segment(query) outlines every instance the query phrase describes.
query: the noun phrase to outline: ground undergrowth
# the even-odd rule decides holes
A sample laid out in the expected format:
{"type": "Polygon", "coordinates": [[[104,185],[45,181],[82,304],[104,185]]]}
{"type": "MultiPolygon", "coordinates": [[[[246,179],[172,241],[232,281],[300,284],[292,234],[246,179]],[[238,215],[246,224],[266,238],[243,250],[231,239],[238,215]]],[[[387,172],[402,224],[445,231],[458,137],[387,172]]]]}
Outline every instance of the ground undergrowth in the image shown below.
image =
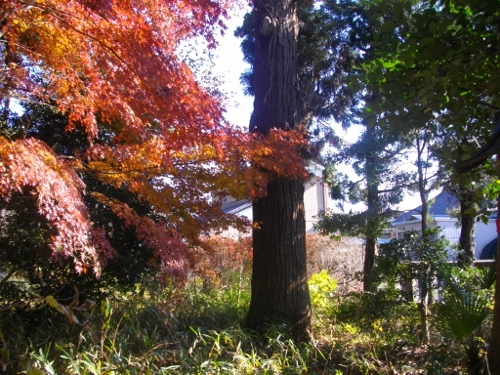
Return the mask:
{"type": "Polygon", "coordinates": [[[282,326],[271,326],[264,336],[257,336],[241,327],[249,300],[248,275],[239,274],[232,282],[224,285],[204,285],[202,280],[195,278],[184,288],[161,288],[153,283],[147,287],[137,285],[135,290],[110,296],[87,308],[73,311],[74,319],[42,301],[32,301],[30,305],[1,311],[2,373],[35,375],[43,374],[325,374],[467,374],[463,349],[457,341],[433,329],[429,343],[423,344],[419,336],[418,310],[415,304],[401,299],[385,291],[371,294],[357,292],[340,295],[336,293],[336,281],[325,272],[312,276],[310,283],[314,312],[314,323],[311,343],[296,346],[282,326]]]}

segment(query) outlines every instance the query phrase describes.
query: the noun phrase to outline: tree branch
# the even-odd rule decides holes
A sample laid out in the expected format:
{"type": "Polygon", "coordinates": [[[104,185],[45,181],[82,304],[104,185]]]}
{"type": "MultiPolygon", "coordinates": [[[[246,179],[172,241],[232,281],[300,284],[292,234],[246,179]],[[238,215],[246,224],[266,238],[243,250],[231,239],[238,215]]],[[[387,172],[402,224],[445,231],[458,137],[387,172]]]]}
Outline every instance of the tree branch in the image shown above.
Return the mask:
{"type": "Polygon", "coordinates": [[[0,280],[0,286],[4,285],[10,277],[12,277],[17,271],[17,269],[13,268],[7,275],[0,280]]]}

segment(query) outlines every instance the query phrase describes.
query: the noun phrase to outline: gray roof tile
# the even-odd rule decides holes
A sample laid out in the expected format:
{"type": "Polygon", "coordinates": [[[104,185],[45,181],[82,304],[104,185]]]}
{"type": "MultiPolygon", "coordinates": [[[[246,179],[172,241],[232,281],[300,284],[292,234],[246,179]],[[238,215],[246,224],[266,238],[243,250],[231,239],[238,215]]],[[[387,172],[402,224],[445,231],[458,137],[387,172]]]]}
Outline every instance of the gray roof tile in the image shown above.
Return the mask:
{"type": "MultiPolygon", "coordinates": [[[[459,208],[459,202],[456,196],[448,192],[444,191],[439,194],[432,200],[433,202],[430,206],[429,210],[429,214],[433,217],[449,217],[449,211],[453,209],[459,208]]],[[[397,224],[407,222],[413,216],[421,216],[422,206],[421,205],[413,209],[404,213],[395,219],[391,224],[397,224]]]]}

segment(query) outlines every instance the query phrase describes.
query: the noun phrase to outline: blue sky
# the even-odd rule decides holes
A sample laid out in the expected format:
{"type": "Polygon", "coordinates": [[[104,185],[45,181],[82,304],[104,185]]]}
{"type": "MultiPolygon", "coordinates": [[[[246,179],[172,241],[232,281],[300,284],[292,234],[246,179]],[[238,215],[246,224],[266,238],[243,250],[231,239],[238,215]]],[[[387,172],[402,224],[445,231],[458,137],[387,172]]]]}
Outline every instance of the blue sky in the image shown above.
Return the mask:
{"type": "Polygon", "coordinates": [[[240,75],[248,68],[248,64],[243,61],[243,54],[240,48],[241,39],[235,37],[234,34],[235,29],[242,24],[244,14],[251,9],[248,7],[233,13],[227,24],[228,28],[224,36],[219,38],[219,45],[215,53],[214,65],[215,74],[220,74],[225,81],[223,85],[222,90],[228,98],[226,106],[227,114],[227,119],[230,123],[239,127],[248,128],[250,116],[253,109],[253,98],[243,95],[243,87],[240,83],[240,75]]]}

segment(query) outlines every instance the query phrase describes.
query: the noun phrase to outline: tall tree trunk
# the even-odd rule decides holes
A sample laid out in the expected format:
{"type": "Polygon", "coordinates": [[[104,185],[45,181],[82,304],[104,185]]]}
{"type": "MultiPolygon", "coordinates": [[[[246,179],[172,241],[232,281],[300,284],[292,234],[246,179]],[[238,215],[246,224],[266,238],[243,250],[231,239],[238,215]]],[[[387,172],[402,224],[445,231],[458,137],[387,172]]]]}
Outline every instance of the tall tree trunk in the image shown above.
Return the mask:
{"type": "MultiPolygon", "coordinates": [[[[471,266],[474,260],[475,254],[474,252],[475,248],[474,236],[475,226],[475,217],[466,213],[467,210],[474,208],[475,204],[474,193],[473,187],[459,179],[459,182],[457,186],[450,186],[450,189],[458,199],[460,203],[460,214],[461,230],[459,240],[459,253],[457,259],[457,263],[459,267],[464,267],[471,266]]],[[[460,147],[457,148],[458,156],[457,160],[463,160],[466,152],[463,150],[468,150],[467,146],[468,142],[468,138],[461,138],[460,147]]]]}
{"type": "MultiPolygon", "coordinates": [[[[250,305],[246,323],[248,327],[257,330],[262,330],[269,324],[287,324],[297,342],[309,340],[310,317],[311,313],[307,279],[305,237],[305,216],[303,198],[304,189],[303,182],[281,177],[271,182],[268,187],[267,196],[254,202],[253,209],[254,228],[253,233],[253,267],[250,305]]],[[[255,60],[253,69],[255,94],[254,109],[250,122],[250,131],[259,132],[265,135],[273,128],[295,129],[299,124],[297,61],[297,44],[298,22],[295,2],[290,0],[255,0],[254,4],[255,60]]]]}
{"type": "Polygon", "coordinates": [[[421,226],[422,236],[424,236],[428,228],[428,214],[429,210],[427,196],[426,182],[424,174],[424,165],[423,154],[425,150],[426,139],[422,140],[417,137],[417,160],[418,182],[418,189],[421,202],[421,226]]]}
{"type": "MultiPolygon", "coordinates": [[[[367,181],[367,211],[369,215],[365,237],[365,249],[363,271],[363,287],[364,291],[373,291],[374,287],[373,282],[373,271],[375,262],[375,258],[378,242],[379,229],[378,216],[380,213],[379,190],[379,180],[377,174],[377,164],[376,157],[371,151],[367,151],[365,172],[367,181]]],[[[374,127],[367,127],[368,137],[375,140],[374,127]]]]}
{"type": "MultiPolygon", "coordinates": [[[[500,194],[497,199],[497,217],[496,221],[497,231],[497,244],[496,279],[494,301],[493,320],[491,334],[488,346],[487,358],[489,374],[500,374],[500,194]]],[[[500,154],[497,154],[497,159],[500,159],[500,154]]],[[[498,167],[500,172],[500,163],[498,167]]]]}
{"type": "MultiPolygon", "coordinates": [[[[424,264],[422,260],[420,260],[419,271],[419,291],[420,293],[418,306],[420,315],[421,325],[421,338],[424,343],[428,343],[430,336],[428,317],[428,307],[430,283],[430,264],[424,264]]],[[[427,139],[425,136],[421,139],[418,135],[416,140],[417,148],[417,158],[418,180],[418,186],[421,203],[421,234],[422,238],[427,235],[429,206],[427,198],[426,181],[424,174],[424,152],[426,147],[427,139]]]]}
{"type": "Polygon", "coordinates": [[[253,209],[254,221],[260,224],[260,229],[255,230],[253,234],[254,253],[253,257],[252,296],[247,321],[249,327],[259,330],[273,323],[285,323],[290,329],[294,338],[299,341],[308,341],[310,318],[310,304],[307,283],[306,256],[305,247],[305,226],[303,196],[304,189],[302,181],[295,181],[284,178],[279,178],[271,183],[268,188],[268,196],[255,203],[253,209]]]}
{"type": "Polygon", "coordinates": [[[475,217],[471,215],[465,214],[466,210],[473,208],[475,203],[474,202],[473,192],[468,189],[460,189],[459,200],[460,204],[460,208],[461,230],[459,240],[460,252],[457,259],[459,267],[464,267],[472,265],[474,258],[474,249],[475,245],[473,240],[474,236],[475,221],[475,217]]]}
{"type": "Polygon", "coordinates": [[[375,262],[375,258],[378,242],[377,238],[371,235],[368,235],[365,240],[366,241],[365,246],[364,262],[363,267],[363,290],[366,292],[374,291],[373,275],[373,271],[375,262]]]}

